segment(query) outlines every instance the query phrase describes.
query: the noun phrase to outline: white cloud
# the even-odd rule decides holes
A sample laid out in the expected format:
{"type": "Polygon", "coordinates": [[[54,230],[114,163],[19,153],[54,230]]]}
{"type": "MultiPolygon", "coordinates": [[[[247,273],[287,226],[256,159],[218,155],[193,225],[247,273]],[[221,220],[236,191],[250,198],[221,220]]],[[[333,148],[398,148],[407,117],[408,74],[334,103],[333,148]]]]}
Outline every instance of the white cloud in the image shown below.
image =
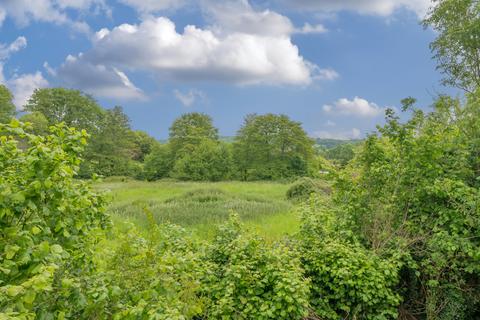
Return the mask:
{"type": "Polygon", "coordinates": [[[318,67],[319,66],[311,66],[312,69],[315,70],[314,74],[314,78],[320,80],[332,81],[335,80],[341,76],[332,68],[327,68],[323,69],[318,67]]]}
{"type": "Polygon", "coordinates": [[[196,101],[198,99],[204,100],[205,98],[205,94],[201,91],[194,89],[192,89],[185,93],[183,93],[178,90],[174,90],[174,94],[175,98],[181,102],[184,106],[189,107],[193,105],[196,101]]]}
{"type": "Polygon", "coordinates": [[[35,89],[48,86],[48,82],[39,71],[29,74],[20,74],[22,75],[15,74],[10,78],[5,78],[3,71],[4,62],[10,57],[10,55],[26,47],[27,45],[27,39],[24,37],[19,37],[9,45],[0,43],[0,84],[4,84],[11,90],[14,97],[13,103],[14,103],[18,110],[21,110],[35,89]]]}
{"type": "Polygon", "coordinates": [[[368,101],[359,97],[355,97],[352,101],[346,98],[342,98],[338,100],[332,105],[324,105],[323,110],[328,113],[332,113],[344,115],[350,115],[364,117],[375,117],[383,113],[386,108],[381,108],[376,104],[368,101]]]}
{"type": "Polygon", "coordinates": [[[336,123],[330,120],[327,120],[326,125],[326,126],[331,127],[337,126],[336,125],[336,123]]]}
{"type": "Polygon", "coordinates": [[[47,87],[49,84],[48,82],[39,71],[32,74],[24,74],[15,76],[11,79],[7,81],[7,86],[11,89],[14,96],[14,100],[13,101],[19,111],[22,109],[35,89],[47,87]]]}
{"type": "Polygon", "coordinates": [[[352,128],[351,130],[345,131],[336,132],[324,131],[318,131],[313,133],[314,137],[324,139],[348,140],[349,140],[362,138],[361,137],[362,134],[360,130],[356,128],[352,128]]]}
{"type": "Polygon", "coordinates": [[[51,70],[47,63],[46,69],[55,74],[67,85],[76,89],[79,89],[91,94],[102,97],[110,97],[118,99],[145,99],[144,93],[131,82],[125,73],[114,67],[90,63],[82,59],[83,55],[81,53],[78,57],[68,56],[65,62],[56,70],[51,70]]]}
{"type": "Polygon", "coordinates": [[[124,4],[132,7],[138,11],[142,13],[152,13],[165,10],[172,9],[176,9],[181,7],[186,4],[187,0],[120,0],[120,2],[124,4]]]}
{"type": "Polygon", "coordinates": [[[21,36],[14,41],[10,44],[8,46],[4,44],[0,44],[0,60],[8,59],[11,54],[16,52],[26,47],[27,45],[27,41],[25,37],[21,36]]]}
{"type": "Polygon", "coordinates": [[[371,14],[383,16],[388,16],[394,13],[398,9],[404,8],[411,11],[415,12],[419,17],[423,17],[427,12],[432,3],[431,0],[340,0],[277,0],[277,1],[296,9],[318,11],[332,12],[345,10],[354,11],[363,14],[371,14]]]}
{"type": "Polygon", "coordinates": [[[322,24],[312,25],[308,23],[305,23],[303,27],[295,30],[295,33],[300,34],[320,34],[328,32],[328,29],[323,25],[322,24]]]}
{"type": "Polygon", "coordinates": [[[23,27],[27,26],[32,21],[55,23],[59,25],[66,25],[79,32],[88,33],[90,29],[85,22],[72,20],[67,13],[68,10],[89,10],[93,8],[97,11],[101,11],[110,12],[104,0],[37,0],[33,1],[29,0],[3,0],[0,4],[0,27],[5,19],[9,17],[13,19],[18,26],[23,27]]]}
{"type": "MultiPolygon", "coordinates": [[[[77,58],[77,64],[113,66],[122,69],[152,72],[157,75],[185,81],[220,81],[245,85],[253,84],[298,85],[308,85],[317,75],[324,76],[319,68],[301,57],[298,49],[287,36],[261,35],[237,32],[220,35],[208,29],[201,29],[190,25],[185,27],[183,33],[177,33],[174,23],[166,17],[148,18],[138,25],[123,24],[111,30],[101,29],[94,38],[92,50],[77,58]]],[[[326,74],[331,78],[332,72],[326,74]]]]}
{"type": "Polygon", "coordinates": [[[252,8],[248,1],[244,0],[222,1],[223,2],[206,0],[202,2],[202,9],[213,25],[210,29],[214,30],[217,33],[240,33],[278,37],[281,36],[288,36],[296,31],[289,18],[270,10],[256,11],[252,8]]]}

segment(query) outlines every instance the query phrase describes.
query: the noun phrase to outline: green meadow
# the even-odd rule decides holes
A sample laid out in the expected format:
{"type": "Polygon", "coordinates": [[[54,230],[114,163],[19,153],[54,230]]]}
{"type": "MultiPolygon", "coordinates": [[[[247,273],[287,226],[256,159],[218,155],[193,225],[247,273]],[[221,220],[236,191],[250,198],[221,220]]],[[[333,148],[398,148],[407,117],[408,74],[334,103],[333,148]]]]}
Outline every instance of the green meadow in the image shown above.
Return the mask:
{"type": "Polygon", "coordinates": [[[96,184],[97,189],[107,191],[111,200],[108,211],[116,225],[119,226],[125,222],[130,222],[145,229],[149,222],[148,216],[151,215],[156,223],[170,223],[182,226],[201,238],[207,238],[214,233],[216,225],[227,220],[231,213],[236,213],[249,229],[273,240],[280,238],[285,235],[295,233],[300,225],[299,216],[295,209],[295,205],[286,199],[285,194],[291,184],[272,182],[180,182],[172,180],[163,180],[155,182],[138,181],[119,178],[111,178],[96,184]]]}

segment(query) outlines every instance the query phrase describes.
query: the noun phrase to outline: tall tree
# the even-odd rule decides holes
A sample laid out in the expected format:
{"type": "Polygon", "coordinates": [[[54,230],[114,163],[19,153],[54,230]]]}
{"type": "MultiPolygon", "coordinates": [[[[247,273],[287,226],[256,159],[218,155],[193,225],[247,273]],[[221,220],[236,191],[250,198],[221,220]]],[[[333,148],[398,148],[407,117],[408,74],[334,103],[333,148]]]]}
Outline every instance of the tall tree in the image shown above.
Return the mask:
{"type": "Polygon", "coordinates": [[[93,166],[92,171],[106,176],[117,175],[129,175],[129,162],[133,156],[134,144],[132,137],[132,132],[130,128],[130,121],[128,117],[120,106],[116,106],[113,108],[105,111],[103,118],[98,124],[97,132],[92,138],[86,152],[85,157],[93,166]]]}
{"type": "Polygon", "coordinates": [[[170,143],[171,149],[176,159],[191,151],[205,139],[217,141],[218,139],[218,129],[213,126],[211,117],[205,114],[194,112],[185,114],[176,119],[170,128],[170,143]]]}
{"type": "Polygon", "coordinates": [[[6,123],[10,121],[10,119],[14,117],[16,109],[12,101],[13,100],[13,96],[7,87],[3,85],[0,85],[0,123],[6,123]]]}
{"type": "Polygon", "coordinates": [[[91,134],[95,133],[98,129],[104,115],[104,111],[96,102],[93,98],[85,94],[80,91],[62,88],[45,88],[35,90],[25,107],[25,111],[36,112],[41,112],[47,119],[50,125],[63,122],[69,126],[87,130],[91,134]]]}
{"type": "Polygon", "coordinates": [[[480,84],[480,1],[476,0],[434,0],[434,4],[428,16],[423,22],[425,27],[430,26],[437,32],[438,36],[431,44],[431,48],[438,63],[437,69],[441,70],[445,77],[442,82],[446,85],[452,85],[472,93],[480,84]]]}
{"type": "Polygon", "coordinates": [[[242,173],[243,179],[273,179],[285,177],[307,175],[309,162],[311,161],[314,153],[313,146],[313,140],[309,138],[303,129],[300,123],[291,120],[285,115],[265,114],[267,115],[248,115],[245,119],[245,123],[237,134],[234,146],[234,158],[238,166],[242,173]]]}

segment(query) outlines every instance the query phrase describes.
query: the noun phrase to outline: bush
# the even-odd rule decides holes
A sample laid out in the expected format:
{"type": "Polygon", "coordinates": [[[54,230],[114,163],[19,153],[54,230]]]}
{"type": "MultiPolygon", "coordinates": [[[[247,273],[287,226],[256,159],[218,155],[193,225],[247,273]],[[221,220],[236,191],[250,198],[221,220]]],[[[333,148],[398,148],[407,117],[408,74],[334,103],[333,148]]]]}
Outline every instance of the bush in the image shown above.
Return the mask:
{"type": "Polygon", "coordinates": [[[132,226],[115,234],[112,244],[106,247],[103,258],[106,262],[104,278],[108,280],[108,287],[113,288],[114,294],[110,294],[110,302],[105,311],[113,314],[113,319],[143,319],[176,320],[191,319],[204,311],[204,303],[199,294],[201,277],[203,270],[201,263],[200,250],[183,229],[170,225],[156,225],[151,218],[146,234],[142,235],[132,226]]]}
{"type": "Polygon", "coordinates": [[[312,280],[310,302],[317,316],[323,319],[397,319],[401,298],[396,289],[399,283],[399,273],[402,266],[401,255],[393,253],[389,256],[379,256],[374,252],[363,247],[359,243],[334,211],[318,199],[303,209],[302,228],[299,235],[303,266],[305,270],[305,275],[312,280]]]}
{"type": "Polygon", "coordinates": [[[273,247],[267,246],[263,240],[242,233],[237,219],[234,215],[229,222],[220,228],[214,241],[207,251],[206,259],[209,266],[203,282],[204,293],[209,300],[206,317],[217,319],[301,319],[308,315],[308,281],[303,278],[299,257],[295,252],[283,245],[273,247]]]}
{"type": "Polygon", "coordinates": [[[176,160],[175,164],[172,171],[172,177],[182,180],[205,181],[218,181],[227,179],[229,175],[232,163],[230,151],[222,144],[208,139],[204,139],[189,153],[187,153],[180,158],[176,160]]]}
{"type": "Polygon", "coordinates": [[[286,195],[287,199],[294,200],[304,200],[309,198],[311,194],[329,194],[331,190],[329,185],[325,181],[317,180],[311,178],[305,177],[297,180],[292,185],[287,191],[286,195]]]}
{"type": "Polygon", "coordinates": [[[14,120],[8,125],[0,125],[0,319],[33,319],[84,318],[88,308],[94,308],[94,304],[86,306],[85,301],[89,300],[88,279],[95,271],[91,253],[98,239],[99,232],[107,227],[109,220],[105,212],[105,202],[103,197],[92,191],[88,185],[74,179],[80,162],[78,155],[85,147],[87,134],[61,125],[50,127],[50,134],[43,137],[26,133],[30,128],[14,120]],[[20,140],[22,148],[18,148],[20,140]]]}

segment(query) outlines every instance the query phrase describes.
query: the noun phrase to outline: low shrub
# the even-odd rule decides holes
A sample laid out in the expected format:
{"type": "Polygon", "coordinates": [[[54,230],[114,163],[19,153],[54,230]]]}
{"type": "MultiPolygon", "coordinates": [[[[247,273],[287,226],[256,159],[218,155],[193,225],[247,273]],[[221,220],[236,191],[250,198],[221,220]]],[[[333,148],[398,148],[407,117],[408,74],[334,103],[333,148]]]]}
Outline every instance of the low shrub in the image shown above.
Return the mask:
{"type": "Polygon", "coordinates": [[[309,198],[311,194],[326,194],[330,193],[330,187],[327,182],[306,177],[303,177],[294,182],[291,187],[287,190],[286,195],[287,199],[301,201],[299,200],[304,200],[309,198]]]}
{"type": "Polygon", "coordinates": [[[308,296],[309,292],[308,281],[304,278],[298,253],[289,248],[280,244],[273,247],[266,245],[262,239],[243,233],[237,217],[233,216],[228,223],[220,227],[214,241],[207,249],[206,260],[209,265],[203,281],[203,293],[209,300],[206,317],[216,319],[301,319],[309,314],[308,296]]]}

